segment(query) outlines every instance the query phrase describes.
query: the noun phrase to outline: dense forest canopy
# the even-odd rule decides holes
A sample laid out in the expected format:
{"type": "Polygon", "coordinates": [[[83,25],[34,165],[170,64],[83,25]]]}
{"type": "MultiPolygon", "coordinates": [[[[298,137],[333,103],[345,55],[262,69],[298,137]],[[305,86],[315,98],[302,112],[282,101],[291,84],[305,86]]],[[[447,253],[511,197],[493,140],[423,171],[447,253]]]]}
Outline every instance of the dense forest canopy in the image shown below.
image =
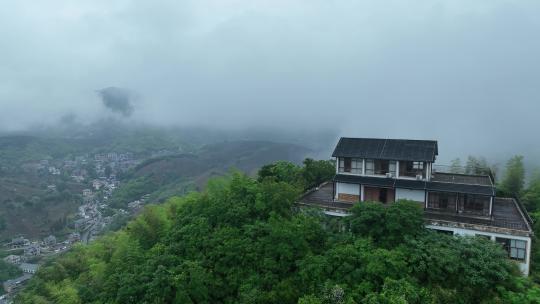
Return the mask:
{"type": "Polygon", "coordinates": [[[421,209],[414,202],[400,201],[386,208],[376,203],[359,204],[353,208],[351,216],[343,219],[328,218],[316,210],[296,208],[294,203],[302,189],[324,177],[325,168],[333,167],[332,163],[307,161],[303,167],[282,163],[265,166],[256,180],[237,172],[225,178],[211,180],[205,192],[172,198],[161,206],[149,206],[123,230],[108,235],[86,247],[79,247],[44,266],[16,300],[20,303],[311,303],[535,303],[540,296],[540,289],[528,279],[521,277],[517,268],[497,245],[481,238],[448,236],[424,229],[421,209]]]}

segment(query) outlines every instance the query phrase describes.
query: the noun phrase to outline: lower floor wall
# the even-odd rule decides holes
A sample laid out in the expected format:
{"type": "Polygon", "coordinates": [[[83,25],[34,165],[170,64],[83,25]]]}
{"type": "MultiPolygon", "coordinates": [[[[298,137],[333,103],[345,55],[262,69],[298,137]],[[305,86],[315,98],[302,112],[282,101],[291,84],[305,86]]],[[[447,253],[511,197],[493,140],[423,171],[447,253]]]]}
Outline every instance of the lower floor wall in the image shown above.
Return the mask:
{"type": "MultiPolygon", "coordinates": [[[[518,265],[522,273],[526,276],[528,276],[529,272],[531,248],[531,238],[529,237],[509,235],[507,234],[495,233],[483,231],[478,231],[470,229],[466,229],[454,227],[449,227],[433,225],[426,225],[426,228],[432,229],[437,231],[454,235],[467,236],[474,236],[485,237],[495,242],[500,242],[503,240],[507,240],[511,242],[511,243],[515,243],[515,241],[520,241],[525,242],[525,248],[523,249],[525,252],[525,256],[523,260],[514,260],[518,265]]],[[[509,251],[509,258],[511,254],[510,250],[522,250],[518,248],[513,249],[511,248],[504,248],[509,251]]]]}
{"type": "Polygon", "coordinates": [[[360,191],[361,188],[359,184],[336,183],[335,184],[336,198],[341,201],[350,202],[354,203],[359,201],[361,200],[360,196],[361,190],[360,191]]]}
{"type": "Polygon", "coordinates": [[[339,193],[337,199],[341,201],[354,203],[360,201],[360,196],[358,195],[349,194],[343,193],[339,193]]]}
{"type": "Polygon", "coordinates": [[[335,199],[346,202],[371,201],[377,201],[385,203],[390,203],[402,199],[410,200],[425,203],[425,190],[412,190],[400,188],[392,188],[376,187],[365,185],[336,182],[335,185],[335,199]]]}

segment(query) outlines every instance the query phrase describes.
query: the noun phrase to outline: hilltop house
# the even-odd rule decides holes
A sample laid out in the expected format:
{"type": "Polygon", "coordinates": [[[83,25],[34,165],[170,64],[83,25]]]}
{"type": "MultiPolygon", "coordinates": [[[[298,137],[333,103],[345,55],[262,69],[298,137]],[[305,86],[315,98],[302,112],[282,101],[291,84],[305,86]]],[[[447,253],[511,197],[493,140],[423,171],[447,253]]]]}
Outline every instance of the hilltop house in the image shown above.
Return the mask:
{"type": "Polygon", "coordinates": [[[388,205],[400,199],[415,201],[424,209],[426,227],[443,233],[486,237],[501,244],[508,253],[509,258],[516,261],[524,275],[528,275],[529,271],[532,232],[530,219],[526,211],[515,198],[497,198],[492,175],[473,175],[444,172],[434,164],[438,153],[437,141],[425,140],[381,139],[363,138],[341,138],[332,155],[336,160],[336,174],[333,180],[304,195],[298,204],[306,206],[316,206],[324,209],[326,214],[334,216],[347,216],[349,207],[364,201],[378,201],[388,205]]]}

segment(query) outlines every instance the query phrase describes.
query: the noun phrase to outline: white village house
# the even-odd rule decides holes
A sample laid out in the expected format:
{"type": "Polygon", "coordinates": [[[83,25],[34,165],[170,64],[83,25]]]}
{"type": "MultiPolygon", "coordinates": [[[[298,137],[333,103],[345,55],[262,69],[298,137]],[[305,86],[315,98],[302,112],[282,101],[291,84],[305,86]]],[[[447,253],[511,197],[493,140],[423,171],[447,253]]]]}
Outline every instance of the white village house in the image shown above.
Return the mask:
{"type": "Polygon", "coordinates": [[[530,219],[526,211],[515,198],[497,198],[492,175],[473,175],[442,172],[434,165],[438,152],[437,142],[428,140],[379,139],[365,138],[341,138],[332,155],[336,160],[336,174],[332,182],[327,183],[303,196],[299,202],[300,205],[320,207],[324,209],[326,214],[336,216],[347,216],[349,207],[364,201],[378,201],[388,205],[400,199],[416,201],[423,207],[426,227],[445,233],[459,235],[482,236],[501,244],[508,253],[509,258],[517,262],[524,275],[529,274],[532,229],[530,219]]]}

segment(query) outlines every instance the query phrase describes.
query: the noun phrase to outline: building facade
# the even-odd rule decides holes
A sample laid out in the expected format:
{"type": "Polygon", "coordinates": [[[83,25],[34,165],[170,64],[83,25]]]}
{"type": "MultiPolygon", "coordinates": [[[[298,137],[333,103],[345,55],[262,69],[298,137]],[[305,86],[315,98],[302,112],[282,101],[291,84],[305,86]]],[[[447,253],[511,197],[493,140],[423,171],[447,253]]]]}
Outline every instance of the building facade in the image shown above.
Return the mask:
{"type": "Polygon", "coordinates": [[[529,272],[532,232],[530,219],[525,210],[515,198],[497,198],[492,175],[486,170],[486,174],[465,174],[451,173],[435,165],[438,149],[437,141],[427,140],[382,139],[364,138],[341,138],[332,155],[336,161],[336,175],[332,181],[323,185],[319,189],[309,192],[301,199],[300,204],[322,206],[328,215],[347,216],[347,210],[355,204],[365,201],[375,201],[387,204],[404,199],[417,202],[423,209],[427,227],[444,233],[485,237],[501,244],[508,253],[509,258],[515,261],[526,276],[529,272]]]}

